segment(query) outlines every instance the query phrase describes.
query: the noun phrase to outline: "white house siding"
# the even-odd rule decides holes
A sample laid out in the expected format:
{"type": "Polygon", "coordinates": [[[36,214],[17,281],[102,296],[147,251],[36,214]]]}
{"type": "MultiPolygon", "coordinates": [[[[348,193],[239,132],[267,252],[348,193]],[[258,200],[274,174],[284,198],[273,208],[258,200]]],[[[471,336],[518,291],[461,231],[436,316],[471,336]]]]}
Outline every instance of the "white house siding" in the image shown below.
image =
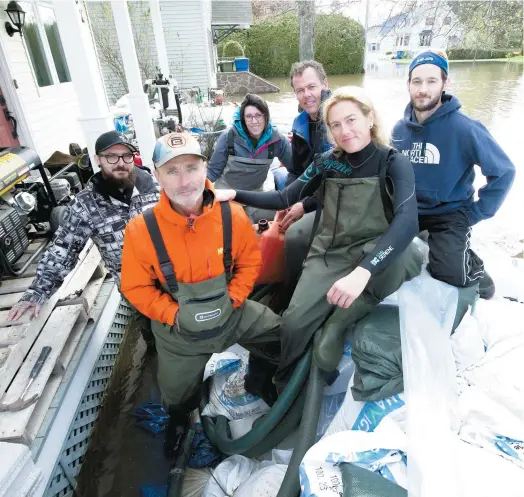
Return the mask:
{"type": "MultiPolygon", "coordinates": [[[[78,120],[80,116],[80,109],[72,82],[42,87],[38,87],[32,71],[30,60],[20,36],[16,34],[12,37],[8,36],[3,28],[8,15],[4,12],[7,2],[0,2],[0,34],[6,54],[7,64],[11,71],[12,78],[16,80],[18,87],[15,91],[29,128],[30,137],[38,154],[44,163],[56,150],[68,152],[69,143],[76,142],[85,146],[82,130],[78,120]]],[[[21,145],[32,145],[21,137],[21,145]]]]}
{"type": "Polygon", "coordinates": [[[210,9],[205,9],[204,1],[209,4],[211,0],[162,0],[160,4],[161,13],[166,43],[166,47],[170,68],[175,76],[180,88],[189,88],[193,86],[198,86],[205,92],[208,88],[216,86],[216,81],[213,81],[210,75],[209,48],[207,30],[211,30],[210,9]],[[206,16],[206,11],[210,12],[206,16]]]}
{"type": "MultiPolygon", "coordinates": [[[[109,102],[113,104],[127,92],[127,85],[117,37],[115,29],[111,4],[107,1],[87,1],[86,5],[102,72],[104,85],[109,102]],[[119,69],[115,70],[114,66],[107,61],[114,60],[119,69]]],[[[142,77],[145,81],[155,76],[158,60],[150,12],[149,2],[145,0],[128,0],[136,50],[142,77]]]]}
{"type": "Polygon", "coordinates": [[[252,14],[252,5],[251,0],[212,0],[212,25],[232,25],[237,24],[241,26],[248,26],[252,24],[253,17],[252,14]]]}

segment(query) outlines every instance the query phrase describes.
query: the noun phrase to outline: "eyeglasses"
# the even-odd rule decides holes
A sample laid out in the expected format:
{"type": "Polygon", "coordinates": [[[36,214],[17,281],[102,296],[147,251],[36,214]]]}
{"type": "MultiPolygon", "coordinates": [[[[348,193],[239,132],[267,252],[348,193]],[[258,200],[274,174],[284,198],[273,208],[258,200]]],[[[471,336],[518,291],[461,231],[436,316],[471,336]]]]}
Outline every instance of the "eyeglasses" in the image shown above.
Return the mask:
{"type": "Polygon", "coordinates": [[[264,115],[259,113],[260,114],[252,114],[254,115],[246,114],[244,117],[246,121],[255,121],[260,122],[264,117],[264,115]]]}
{"type": "Polygon", "coordinates": [[[107,154],[100,155],[100,156],[105,158],[108,164],[112,164],[113,165],[118,163],[120,159],[120,158],[124,161],[122,162],[129,164],[133,162],[134,160],[134,154],[132,153],[126,153],[122,155],[111,153],[107,154]]]}

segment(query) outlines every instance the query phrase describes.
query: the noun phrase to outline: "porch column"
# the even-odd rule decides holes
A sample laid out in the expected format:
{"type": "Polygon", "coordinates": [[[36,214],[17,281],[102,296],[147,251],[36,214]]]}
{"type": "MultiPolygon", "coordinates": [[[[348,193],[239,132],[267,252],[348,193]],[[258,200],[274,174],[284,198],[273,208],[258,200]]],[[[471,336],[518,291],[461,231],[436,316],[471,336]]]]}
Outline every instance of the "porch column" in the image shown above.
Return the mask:
{"type": "Polygon", "coordinates": [[[155,137],[148,99],[147,95],[143,92],[143,85],[138,63],[130,18],[126,0],[111,0],[113,14],[116,32],[118,39],[129,91],[128,97],[143,165],[153,169],[152,159],[155,142],[155,137]]]}
{"type": "Polygon", "coordinates": [[[114,128],[112,118],[109,112],[102,82],[100,76],[92,41],[88,36],[88,31],[81,21],[78,5],[72,0],[53,0],[54,11],[67,63],[80,107],[80,115],[79,119],[93,168],[96,173],[98,169],[95,160],[95,142],[99,135],[114,128]]]}
{"type": "MultiPolygon", "coordinates": [[[[159,0],[150,0],[150,8],[151,18],[159,64],[163,77],[169,80],[174,89],[177,87],[177,82],[174,75],[170,72],[169,64],[165,42],[163,27],[161,16],[160,5],[159,0]]],[[[174,92],[169,92],[168,99],[169,97],[169,109],[175,109],[176,105],[174,96],[174,92]]]]}

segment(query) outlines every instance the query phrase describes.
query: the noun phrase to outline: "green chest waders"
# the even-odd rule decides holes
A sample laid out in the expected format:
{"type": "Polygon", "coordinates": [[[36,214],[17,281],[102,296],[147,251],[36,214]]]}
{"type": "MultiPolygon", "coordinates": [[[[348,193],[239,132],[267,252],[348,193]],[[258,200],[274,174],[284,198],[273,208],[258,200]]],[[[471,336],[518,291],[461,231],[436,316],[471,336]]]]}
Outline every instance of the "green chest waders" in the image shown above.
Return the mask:
{"type": "MultiPolygon", "coordinates": [[[[258,159],[236,156],[234,150],[234,133],[232,128],[228,133],[228,159],[226,167],[221,177],[216,180],[215,185],[216,188],[241,190],[252,191],[262,191],[263,185],[266,179],[274,158],[274,143],[268,146],[268,159],[258,159]]],[[[261,218],[274,219],[275,211],[246,206],[244,208],[253,223],[257,223],[261,218]]]]}
{"type": "MultiPolygon", "coordinates": [[[[192,284],[177,282],[175,268],[169,257],[156,219],[152,209],[143,214],[155,250],[161,271],[166,283],[159,286],[179,304],[179,309],[174,327],[157,321],[152,321],[152,330],[155,336],[159,363],[158,380],[163,402],[168,405],[175,404],[188,400],[196,392],[195,383],[199,382],[198,376],[209,358],[210,346],[209,342],[218,341],[224,325],[230,323],[233,309],[228,292],[228,285],[232,272],[232,222],[229,202],[220,203],[222,212],[223,234],[223,257],[225,272],[211,279],[192,284]]],[[[220,348],[221,342],[216,344],[216,351],[220,348]]]]}
{"type": "Polygon", "coordinates": [[[156,321],[152,321],[152,330],[155,336],[158,359],[158,382],[164,405],[176,405],[181,410],[190,410],[198,405],[202,376],[207,362],[213,353],[219,353],[236,343],[242,344],[250,353],[274,362],[274,358],[266,356],[262,347],[266,342],[278,342],[281,318],[266,307],[256,302],[246,300],[240,307],[234,308],[229,297],[228,286],[233,274],[232,243],[232,221],[229,203],[224,202],[220,204],[222,212],[224,273],[205,281],[190,284],[177,281],[175,270],[177,265],[170,260],[153,212],[144,215],[148,229],[156,251],[160,267],[166,283],[161,285],[164,292],[169,294],[180,306],[174,326],[156,321]]]}
{"type": "MultiPolygon", "coordinates": [[[[275,377],[277,385],[285,382],[293,365],[304,353],[313,335],[329,317],[329,322],[336,323],[345,330],[354,322],[372,310],[375,305],[399,288],[408,276],[405,257],[407,250],[385,269],[373,275],[359,298],[347,310],[328,304],[326,295],[335,282],[351,273],[375,246],[377,241],[387,231],[392,214],[391,202],[387,195],[385,184],[387,161],[389,149],[379,148],[379,176],[364,178],[325,179],[323,183],[323,224],[321,232],[314,237],[299,282],[284,318],[281,330],[282,359],[275,377]]],[[[321,338],[315,349],[315,361],[319,357],[318,350],[322,350],[326,340],[321,338]]],[[[413,266],[415,274],[421,271],[416,262],[413,266]]],[[[335,349],[331,346],[330,356],[335,349]]],[[[379,258],[385,254],[376,254],[379,258]]]]}

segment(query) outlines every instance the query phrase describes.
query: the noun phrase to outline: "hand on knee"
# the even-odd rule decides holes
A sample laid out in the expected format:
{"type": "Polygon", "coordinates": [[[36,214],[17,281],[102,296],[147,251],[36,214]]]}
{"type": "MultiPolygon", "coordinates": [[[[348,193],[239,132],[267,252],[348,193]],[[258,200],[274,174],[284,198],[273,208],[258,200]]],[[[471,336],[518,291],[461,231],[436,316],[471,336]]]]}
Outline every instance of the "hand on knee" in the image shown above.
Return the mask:
{"type": "Polygon", "coordinates": [[[348,308],[361,294],[364,290],[372,274],[367,270],[358,266],[348,275],[336,281],[328,292],[327,297],[328,302],[333,305],[344,308],[348,308]]]}

